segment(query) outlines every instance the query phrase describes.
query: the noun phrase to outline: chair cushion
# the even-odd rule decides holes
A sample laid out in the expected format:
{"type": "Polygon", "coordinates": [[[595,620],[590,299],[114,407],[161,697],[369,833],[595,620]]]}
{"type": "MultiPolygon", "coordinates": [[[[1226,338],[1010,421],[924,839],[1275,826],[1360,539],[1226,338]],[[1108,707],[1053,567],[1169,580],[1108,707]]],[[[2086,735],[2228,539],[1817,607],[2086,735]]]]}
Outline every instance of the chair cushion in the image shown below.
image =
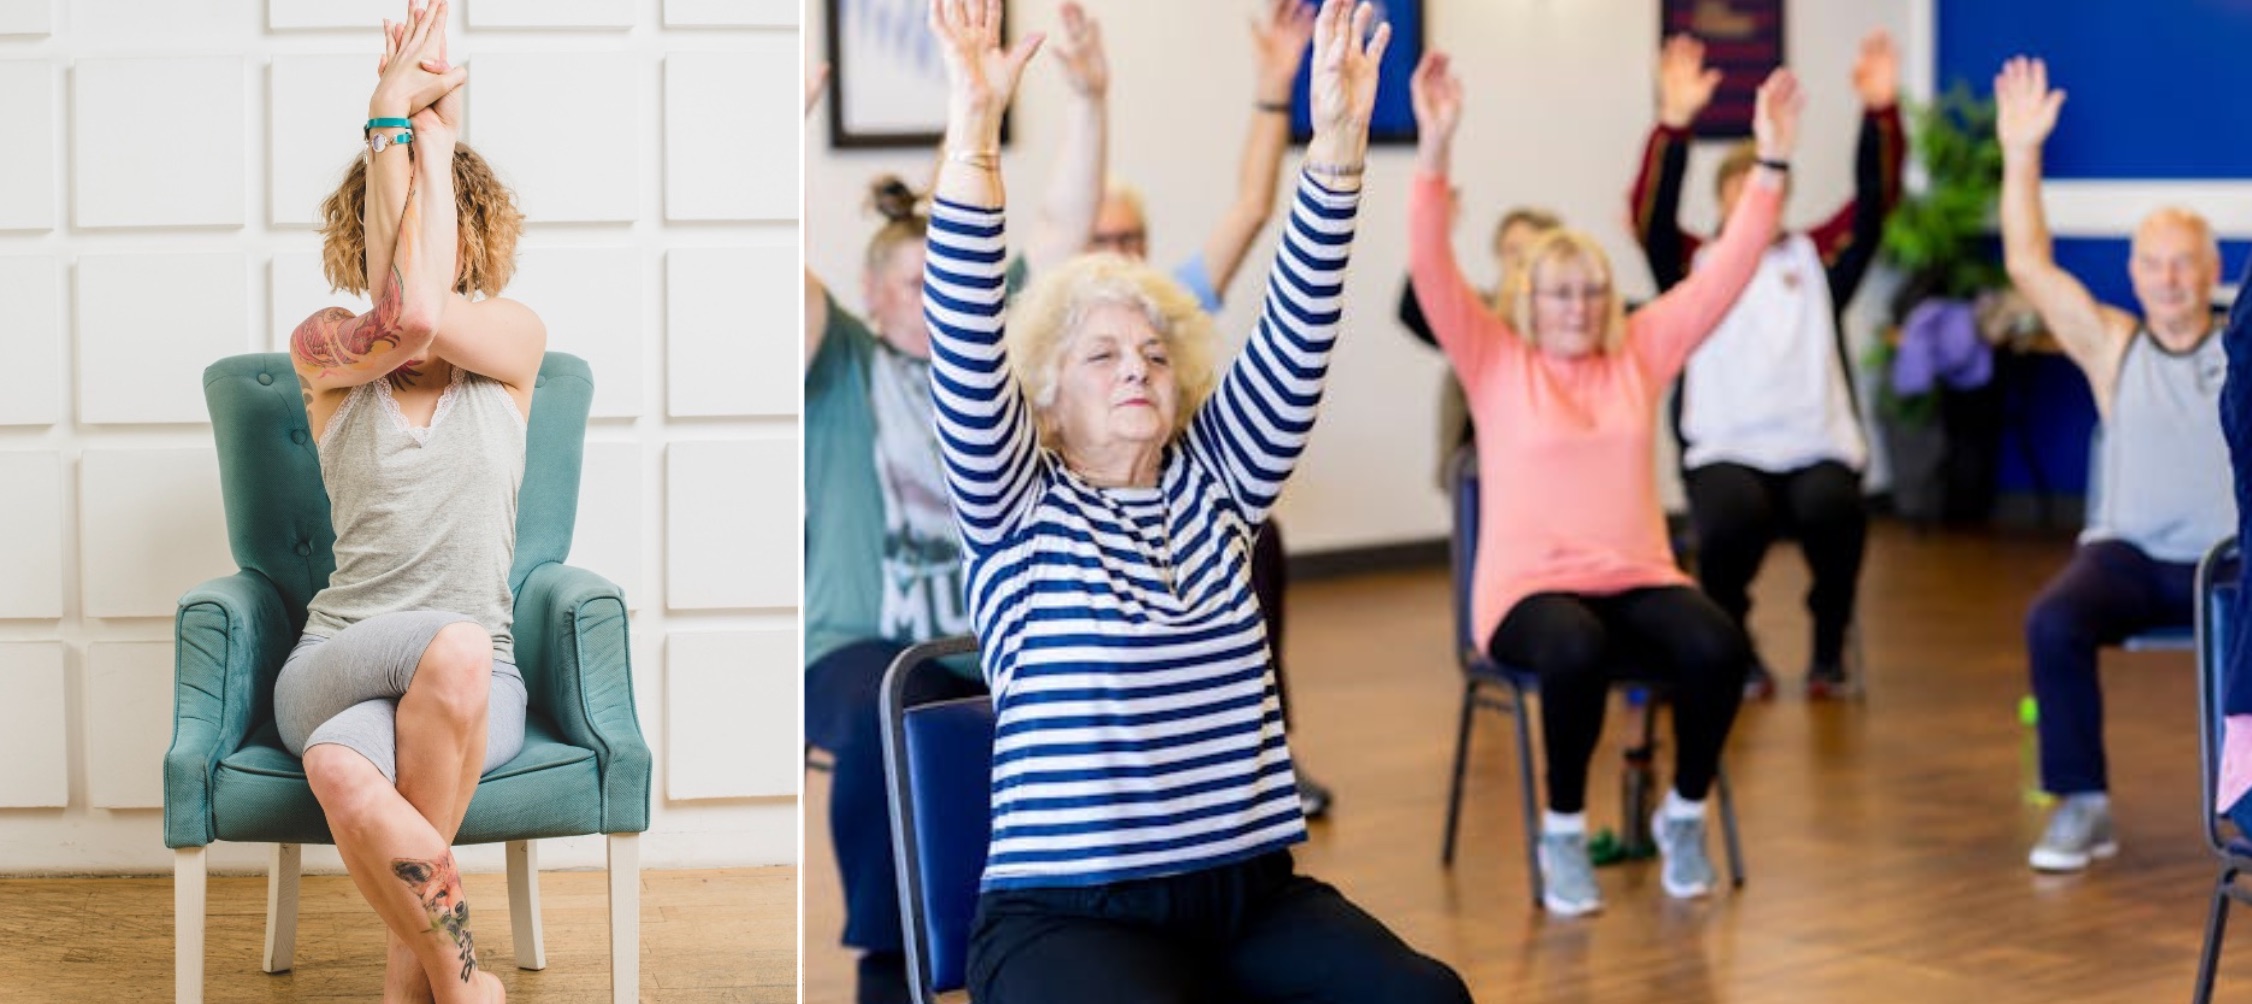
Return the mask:
{"type": "MultiPolygon", "coordinates": [[[[552,729],[535,714],[527,716],[525,745],[518,755],[483,776],[455,843],[469,844],[600,832],[601,806],[592,794],[599,791],[594,751],[561,742],[552,729]]],[[[213,796],[217,839],[243,842],[334,843],[324,816],[310,790],[301,761],[282,746],[275,726],[270,721],[234,753],[222,759],[214,775],[213,796]]]]}
{"type": "Polygon", "coordinates": [[[990,769],[995,717],[990,700],[982,696],[918,706],[902,715],[916,840],[925,938],[928,945],[933,989],[945,992],[965,987],[968,942],[990,838],[990,769]]]}

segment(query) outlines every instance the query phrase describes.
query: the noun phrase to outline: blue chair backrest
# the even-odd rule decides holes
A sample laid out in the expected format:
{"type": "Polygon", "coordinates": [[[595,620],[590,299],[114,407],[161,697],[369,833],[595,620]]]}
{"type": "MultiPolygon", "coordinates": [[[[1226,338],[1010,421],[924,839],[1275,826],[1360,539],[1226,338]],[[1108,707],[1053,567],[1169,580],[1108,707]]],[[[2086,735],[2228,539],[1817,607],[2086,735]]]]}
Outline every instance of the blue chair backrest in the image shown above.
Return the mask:
{"type": "Polygon", "coordinates": [[[1474,443],[1465,443],[1450,456],[1446,472],[1452,501],[1452,531],[1450,537],[1450,562],[1453,585],[1453,608],[1458,656],[1467,662],[1485,651],[1474,635],[1472,604],[1474,573],[1479,527],[1482,483],[1479,464],[1474,443]]]}
{"type": "Polygon", "coordinates": [[[2198,566],[2195,615],[2196,659],[2198,668],[2201,763],[2201,800],[2205,803],[2208,841],[2214,850],[2223,851],[2226,846],[2219,827],[2221,818],[2213,809],[2219,775],[2219,764],[2233,660],[2242,658],[2235,622],[2242,586],[2242,564],[2239,542],[2231,537],[2212,548],[2198,566]]]}
{"type": "MultiPolygon", "coordinates": [[[[277,586],[295,623],[302,623],[309,598],[326,584],[334,568],[334,536],[328,501],[294,369],[287,353],[259,353],[224,358],[205,369],[204,389],[217,447],[230,547],[239,567],[259,573],[277,586]]],[[[526,469],[519,494],[516,548],[510,583],[518,591],[533,568],[567,558],[574,527],[586,421],[592,393],[592,374],[583,359],[552,351],[544,358],[527,428],[526,469]]]]}
{"type": "Polygon", "coordinates": [[[952,672],[940,661],[943,657],[976,649],[974,639],[956,638],[917,645],[900,654],[886,676],[882,698],[888,781],[893,811],[895,863],[900,881],[903,927],[907,933],[908,964],[918,1001],[965,986],[968,943],[990,837],[991,765],[996,716],[989,697],[978,696],[907,706],[904,698],[917,674],[952,672]]]}

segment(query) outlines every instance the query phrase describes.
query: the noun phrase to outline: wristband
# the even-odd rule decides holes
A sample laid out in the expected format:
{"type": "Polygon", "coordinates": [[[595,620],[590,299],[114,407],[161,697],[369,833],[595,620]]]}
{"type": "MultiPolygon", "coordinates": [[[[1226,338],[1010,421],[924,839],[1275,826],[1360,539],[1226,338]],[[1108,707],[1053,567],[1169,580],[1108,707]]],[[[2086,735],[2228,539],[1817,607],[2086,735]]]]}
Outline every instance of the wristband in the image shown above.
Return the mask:
{"type": "Polygon", "coordinates": [[[987,148],[978,150],[949,150],[946,154],[946,159],[953,162],[965,164],[975,168],[991,171],[998,169],[999,153],[996,149],[987,148]]]}
{"type": "Polygon", "coordinates": [[[1365,172],[1365,162],[1349,164],[1336,164],[1317,162],[1309,160],[1303,163],[1303,170],[1307,173],[1319,176],[1336,178],[1359,177],[1365,172]]]}
{"type": "Polygon", "coordinates": [[[1758,166],[1765,167],[1779,172],[1788,173],[1790,169],[1790,161],[1765,158],[1760,158],[1755,161],[1758,166]]]}
{"type": "Polygon", "coordinates": [[[397,118],[386,117],[382,118],[370,118],[363,128],[363,133],[378,128],[390,128],[411,129],[411,121],[406,118],[397,118]]]}
{"type": "Polygon", "coordinates": [[[1255,110],[1265,113],[1288,114],[1292,111],[1291,103],[1286,101],[1255,101],[1255,110]]]}

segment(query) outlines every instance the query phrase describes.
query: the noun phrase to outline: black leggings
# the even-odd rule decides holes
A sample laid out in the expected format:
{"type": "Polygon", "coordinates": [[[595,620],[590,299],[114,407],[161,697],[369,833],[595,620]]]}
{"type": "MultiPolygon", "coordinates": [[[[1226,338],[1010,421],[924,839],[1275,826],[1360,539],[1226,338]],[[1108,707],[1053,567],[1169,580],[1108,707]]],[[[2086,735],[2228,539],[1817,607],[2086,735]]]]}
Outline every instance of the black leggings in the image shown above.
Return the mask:
{"type": "Polygon", "coordinates": [[[1841,666],[1847,630],[1852,619],[1867,530],[1858,474],[1840,463],[1825,461],[1784,474],[1771,473],[1732,463],[1715,463],[1686,471],[1685,487],[1698,540],[1698,573],[1705,592],[1742,629],[1751,604],[1748,589],[1772,543],[1785,534],[1797,537],[1811,572],[1811,585],[1805,601],[1813,619],[1812,659],[1817,666],[1841,666]]]}
{"type": "Polygon", "coordinates": [[[1694,588],[1671,585],[1600,596],[1549,592],[1525,598],[1509,611],[1488,643],[1489,654],[1499,662],[1532,670],[1538,675],[1549,809],[1563,814],[1584,810],[1589,762],[1600,737],[1611,682],[1619,670],[1666,685],[1673,710],[1676,744],[1675,791],[1689,800],[1702,800],[1711,786],[1725,741],[1740,704],[1748,648],[1742,632],[1720,608],[1694,588]]]}

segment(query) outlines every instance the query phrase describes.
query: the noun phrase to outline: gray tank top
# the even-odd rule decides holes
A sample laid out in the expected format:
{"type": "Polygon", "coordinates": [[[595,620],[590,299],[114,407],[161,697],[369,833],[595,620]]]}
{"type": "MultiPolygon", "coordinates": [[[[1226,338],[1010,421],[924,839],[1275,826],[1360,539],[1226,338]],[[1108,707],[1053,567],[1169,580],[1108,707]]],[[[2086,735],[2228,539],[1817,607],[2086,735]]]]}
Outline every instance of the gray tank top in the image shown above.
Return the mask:
{"type": "Polygon", "coordinates": [[[511,571],[518,497],[525,461],[525,422],[505,385],[457,368],[426,429],[411,428],[385,379],[354,387],[324,429],[318,452],[336,534],[334,574],[309,604],[308,634],[328,637],[360,620],[392,611],[441,610],[472,617],[493,635],[495,659],[513,663],[511,571]]]}
{"type": "Polygon", "coordinates": [[[2081,541],[2116,539],[2135,545],[2156,560],[2181,563],[2197,562],[2210,546],[2236,530],[2236,513],[2228,451],[2219,421],[2219,400],[2226,374],[2226,356],[2217,330],[2206,336],[2196,349],[2180,355],[2166,351],[2146,329],[2137,329],[2122,360],[2098,455],[2098,486],[2081,541]]]}

